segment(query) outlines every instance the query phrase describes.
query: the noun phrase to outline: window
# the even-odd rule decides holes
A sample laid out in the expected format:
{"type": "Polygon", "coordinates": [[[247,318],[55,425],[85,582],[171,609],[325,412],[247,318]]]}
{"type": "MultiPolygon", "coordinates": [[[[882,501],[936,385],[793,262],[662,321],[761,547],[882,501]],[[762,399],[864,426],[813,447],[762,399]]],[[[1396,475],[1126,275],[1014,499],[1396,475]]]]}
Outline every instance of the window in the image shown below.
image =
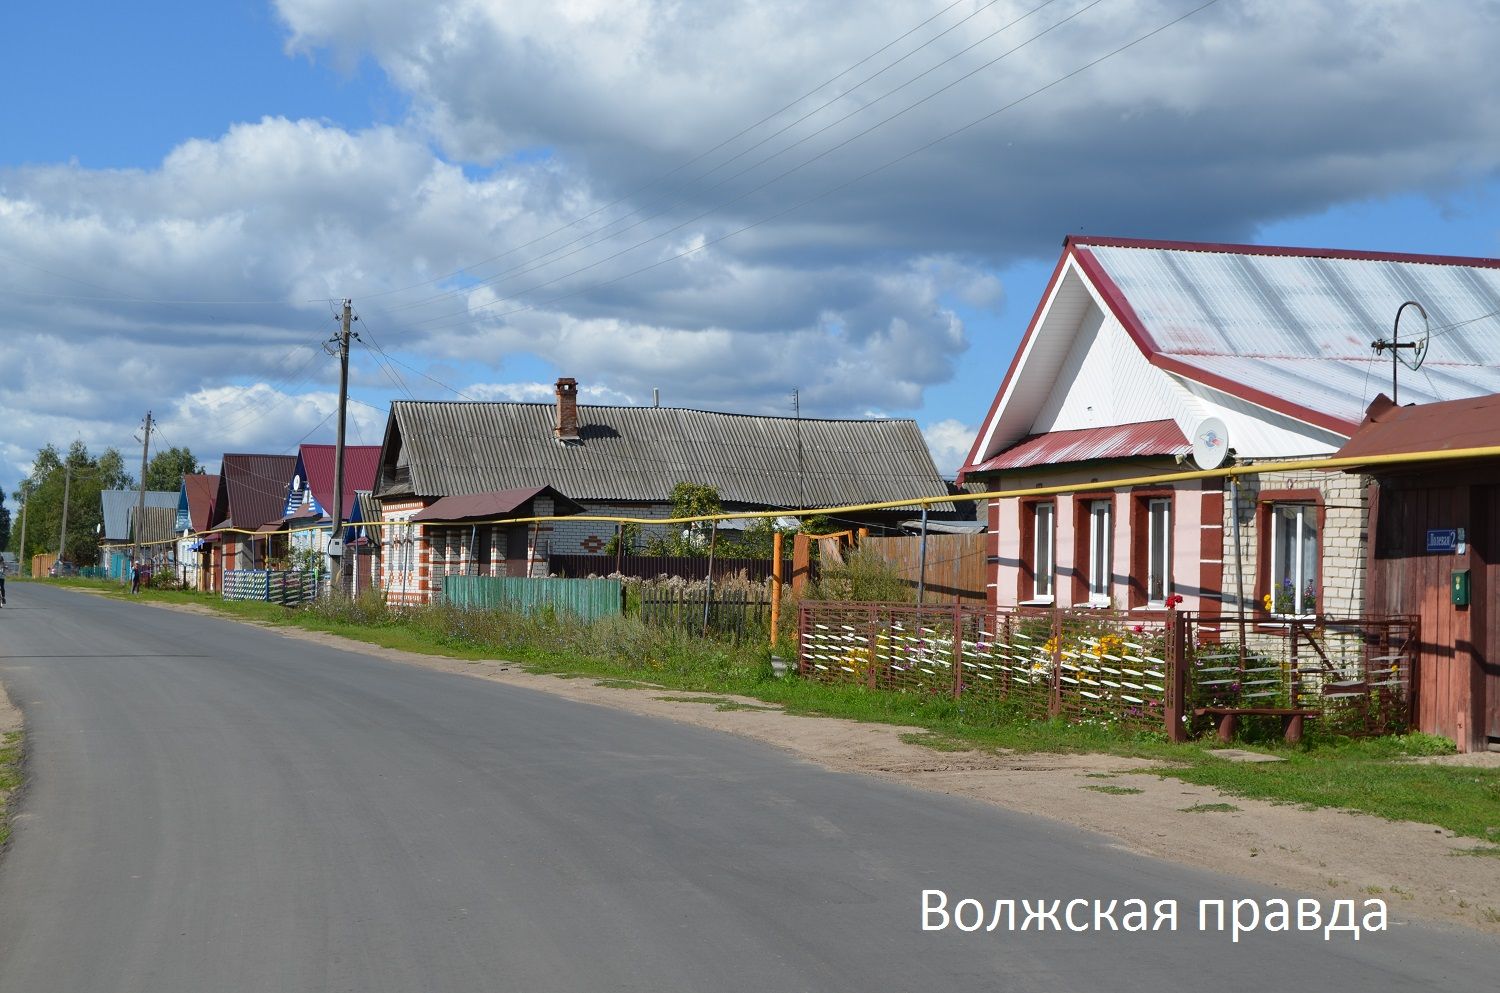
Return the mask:
{"type": "Polygon", "coordinates": [[[1112,501],[1107,499],[1089,501],[1089,521],[1088,602],[1090,606],[1109,606],[1111,601],[1110,591],[1112,559],[1112,501]]]}
{"type": "Polygon", "coordinates": [[[1276,503],[1271,505],[1271,553],[1270,588],[1265,597],[1265,606],[1273,614],[1295,616],[1310,615],[1316,613],[1318,553],[1317,507],[1311,504],[1295,503],[1276,503]]]}
{"type": "Polygon", "coordinates": [[[1165,606],[1166,599],[1171,593],[1170,567],[1171,559],[1171,540],[1170,499],[1156,498],[1148,500],[1148,544],[1146,590],[1148,605],[1154,607],[1165,606]]]}
{"type": "Polygon", "coordinates": [[[1034,537],[1033,572],[1034,580],[1033,599],[1039,601],[1052,601],[1054,594],[1053,586],[1054,576],[1054,529],[1053,525],[1054,505],[1050,503],[1038,503],[1033,506],[1033,533],[1034,537]]]}

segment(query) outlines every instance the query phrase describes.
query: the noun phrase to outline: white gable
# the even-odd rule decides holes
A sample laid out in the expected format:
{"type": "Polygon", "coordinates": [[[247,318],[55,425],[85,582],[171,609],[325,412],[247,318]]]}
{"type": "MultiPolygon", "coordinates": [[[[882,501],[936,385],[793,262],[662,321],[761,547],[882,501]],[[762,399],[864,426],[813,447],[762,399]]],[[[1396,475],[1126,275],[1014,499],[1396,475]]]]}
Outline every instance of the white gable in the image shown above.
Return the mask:
{"type": "Polygon", "coordinates": [[[982,428],[982,444],[974,461],[981,462],[1029,435],[1171,419],[1190,439],[1203,419],[1214,415],[1225,422],[1231,445],[1240,457],[1265,458],[1325,454],[1338,448],[1345,439],[1339,435],[1154,366],[1124,328],[1070,254],[1023,350],[995,413],[982,428]]]}

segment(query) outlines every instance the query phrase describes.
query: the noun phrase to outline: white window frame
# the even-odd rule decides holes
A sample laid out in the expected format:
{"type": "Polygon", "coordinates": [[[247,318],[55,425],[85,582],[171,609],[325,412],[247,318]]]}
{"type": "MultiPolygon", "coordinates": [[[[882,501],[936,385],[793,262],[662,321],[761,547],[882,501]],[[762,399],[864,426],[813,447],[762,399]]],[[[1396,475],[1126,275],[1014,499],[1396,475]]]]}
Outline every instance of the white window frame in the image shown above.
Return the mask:
{"type": "Polygon", "coordinates": [[[1052,502],[1038,502],[1031,505],[1033,532],[1033,595],[1029,603],[1048,604],[1055,602],[1056,565],[1055,525],[1056,505],[1052,502]],[[1045,562],[1046,569],[1041,568],[1045,562]]]}
{"type": "Polygon", "coordinates": [[[1270,504],[1270,520],[1271,524],[1269,589],[1272,599],[1272,616],[1301,618],[1313,616],[1316,606],[1310,611],[1303,598],[1307,584],[1316,582],[1316,575],[1321,562],[1320,531],[1317,527],[1317,504],[1297,501],[1277,501],[1270,504]],[[1293,580],[1293,611],[1289,613],[1275,611],[1275,595],[1283,580],[1289,575],[1282,560],[1281,542],[1283,525],[1281,512],[1288,509],[1296,509],[1296,534],[1294,544],[1297,551],[1290,576],[1293,580]],[[1303,543],[1309,538],[1313,540],[1315,560],[1311,575],[1305,574],[1305,556],[1303,543]]]}
{"type": "Polygon", "coordinates": [[[1147,607],[1165,608],[1166,600],[1172,596],[1172,500],[1168,497],[1148,498],[1146,511],[1147,542],[1146,583],[1147,607]],[[1162,525],[1159,538],[1155,524],[1158,510],[1161,512],[1162,525]],[[1159,581],[1162,594],[1156,598],[1150,594],[1159,581]],[[1162,574],[1155,573],[1159,556],[1162,574]]]}
{"type": "Polygon", "coordinates": [[[1088,604],[1092,607],[1109,607],[1111,602],[1113,551],[1113,499],[1094,499],[1088,503],[1089,523],[1089,542],[1088,604]]]}

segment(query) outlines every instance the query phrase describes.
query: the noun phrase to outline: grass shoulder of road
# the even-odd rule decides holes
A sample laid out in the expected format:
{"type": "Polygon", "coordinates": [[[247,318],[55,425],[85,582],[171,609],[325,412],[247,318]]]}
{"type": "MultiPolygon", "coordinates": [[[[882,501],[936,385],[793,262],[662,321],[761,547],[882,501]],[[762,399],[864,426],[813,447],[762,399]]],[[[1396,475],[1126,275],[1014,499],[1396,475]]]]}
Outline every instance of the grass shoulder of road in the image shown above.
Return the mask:
{"type": "Polygon", "coordinates": [[[21,785],[22,741],[22,732],[18,730],[0,734],[0,847],[6,843],[10,835],[8,812],[10,798],[21,785]]]}
{"type": "MultiPolygon", "coordinates": [[[[1236,763],[1217,758],[1215,742],[1168,743],[1162,735],[1126,731],[1110,724],[1031,720],[1005,704],[869,690],[773,676],[769,647],[741,645],[651,629],[623,617],[590,625],[561,618],[523,618],[436,608],[395,613],[372,601],[357,601],[333,610],[294,610],[259,602],[230,602],[194,592],[149,590],[140,595],[147,600],[198,605],[241,620],[320,631],[392,649],[475,661],[504,658],[541,673],[594,677],[622,686],[753,698],[800,715],[830,716],[913,728],[906,740],[942,750],[1101,753],[1157,760],[1144,774],[1169,776],[1231,794],[1283,803],[1361,811],[1390,819],[1432,824],[1463,836],[1500,844],[1500,769],[1412,762],[1416,758],[1453,752],[1450,741],[1422,734],[1358,740],[1321,738],[1315,732],[1296,747],[1272,740],[1248,746],[1279,758],[1280,762],[1236,763]]],[[[129,598],[117,582],[57,580],[61,584],[129,598]]]]}

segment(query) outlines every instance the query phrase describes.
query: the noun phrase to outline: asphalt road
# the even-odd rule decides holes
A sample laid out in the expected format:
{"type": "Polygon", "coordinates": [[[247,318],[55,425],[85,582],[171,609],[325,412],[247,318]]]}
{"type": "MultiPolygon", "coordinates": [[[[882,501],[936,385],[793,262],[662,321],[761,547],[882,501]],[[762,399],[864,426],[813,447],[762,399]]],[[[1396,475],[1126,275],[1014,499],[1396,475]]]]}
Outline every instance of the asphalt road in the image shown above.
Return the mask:
{"type": "Polygon", "coordinates": [[[1281,989],[1495,991],[1500,951],[1486,936],[1407,924],[1361,938],[1256,932],[1240,941],[1197,930],[1197,898],[1294,896],[1136,856],[1060,824],[822,769],[748,740],[319,646],[227,622],[17,582],[0,617],[0,677],[29,720],[30,778],[0,870],[0,991],[7,993],[162,993],[334,991],[863,991],[1281,989]],[[1176,898],[1182,910],[1176,933],[922,932],[919,908],[924,887],[979,899],[1176,898]]]}

